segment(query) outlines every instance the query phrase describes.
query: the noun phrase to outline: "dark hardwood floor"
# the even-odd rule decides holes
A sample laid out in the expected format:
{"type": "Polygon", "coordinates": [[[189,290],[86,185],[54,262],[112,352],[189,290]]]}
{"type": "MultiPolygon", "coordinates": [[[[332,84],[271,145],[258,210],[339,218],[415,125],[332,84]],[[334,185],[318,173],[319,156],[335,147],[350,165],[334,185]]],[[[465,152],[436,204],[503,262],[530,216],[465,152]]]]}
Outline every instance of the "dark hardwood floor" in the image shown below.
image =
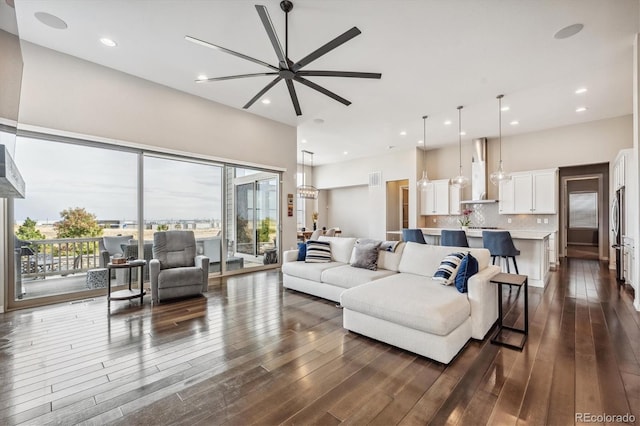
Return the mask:
{"type": "MultiPolygon", "coordinates": [[[[142,308],[135,302],[113,302],[109,316],[105,298],[0,314],[0,424],[179,424],[186,425],[357,424],[562,425],[575,423],[577,413],[617,415],[631,414],[640,422],[640,314],[633,309],[630,292],[617,286],[612,272],[596,261],[569,259],[554,273],[546,290],[530,288],[530,336],[522,352],[496,346],[486,340],[469,342],[449,367],[344,330],[341,326],[341,310],[328,301],[282,289],[280,272],[262,272],[231,278],[221,284],[212,284],[206,296],[151,307],[148,296],[142,308]]],[[[515,290],[504,294],[507,322],[521,326],[523,319],[522,299],[515,290]]]]}

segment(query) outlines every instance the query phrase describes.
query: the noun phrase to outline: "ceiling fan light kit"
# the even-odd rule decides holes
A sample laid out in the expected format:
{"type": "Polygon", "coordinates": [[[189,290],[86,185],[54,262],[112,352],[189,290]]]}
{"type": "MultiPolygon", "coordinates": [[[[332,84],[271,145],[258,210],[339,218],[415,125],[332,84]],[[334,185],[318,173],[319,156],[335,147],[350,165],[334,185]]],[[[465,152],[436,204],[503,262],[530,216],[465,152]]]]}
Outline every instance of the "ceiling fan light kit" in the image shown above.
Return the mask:
{"type": "Polygon", "coordinates": [[[380,79],[382,74],[378,73],[343,71],[333,71],[301,70],[307,65],[360,34],[360,30],[355,26],[309,54],[297,62],[291,61],[288,56],[288,15],[293,8],[293,2],[286,0],[280,2],[280,8],[285,12],[285,49],[283,50],[266,7],[261,5],[254,5],[278,59],[278,66],[274,66],[265,62],[188,35],[184,39],[196,44],[224,52],[255,63],[270,69],[270,72],[254,73],[210,78],[195,81],[199,83],[262,76],[275,76],[275,78],[270,82],[243,106],[243,110],[249,108],[281,80],[285,81],[295,111],[297,116],[302,115],[302,111],[293,81],[304,85],[325,95],[347,106],[351,104],[350,101],[319,85],[304,77],[340,77],[357,78],[380,79]]]}

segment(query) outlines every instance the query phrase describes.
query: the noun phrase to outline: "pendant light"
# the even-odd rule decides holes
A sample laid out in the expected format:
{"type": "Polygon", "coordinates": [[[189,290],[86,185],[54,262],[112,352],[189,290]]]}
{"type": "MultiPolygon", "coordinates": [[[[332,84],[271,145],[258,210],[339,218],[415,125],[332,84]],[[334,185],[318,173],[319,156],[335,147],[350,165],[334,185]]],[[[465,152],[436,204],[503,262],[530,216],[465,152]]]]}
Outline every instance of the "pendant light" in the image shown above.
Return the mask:
{"type": "Polygon", "coordinates": [[[426,167],[426,158],[425,160],[426,154],[426,119],[429,117],[425,115],[421,118],[423,118],[423,155],[422,153],[423,159],[423,167],[422,178],[416,182],[419,190],[425,190],[430,181],[429,180],[426,167]]]}
{"type": "Polygon", "coordinates": [[[305,154],[311,155],[311,178],[313,175],[313,152],[302,150],[302,168],[303,174],[302,178],[303,184],[297,187],[297,193],[299,198],[308,199],[317,199],[318,195],[318,189],[311,185],[306,185],[305,159],[305,154]]]}
{"type": "Polygon", "coordinates": [[[458,106],[458,121],[459,127],[458,131],[459,139],[459,175],[451,179],[450,182],[451,185],[457,185],[461,188],[468,186],[469,182],[469,178],[463,175],[462,163],[461,148],[461,111],[464,106],[458,106]]]}
{"type": "Polygon", "coordinates": [[[505,96],[501,94],[497,96],[498,101],[499,129],[499,165],[498,170],[491,173],[489,179],[493,185],[498,185],[502,181],[507,181],[511,179],[510,175],[504,171],[503,167],[502,156],[502,148],[501,125],[501,121],[502,109],[501,105],[502,99],[505,96]]]}

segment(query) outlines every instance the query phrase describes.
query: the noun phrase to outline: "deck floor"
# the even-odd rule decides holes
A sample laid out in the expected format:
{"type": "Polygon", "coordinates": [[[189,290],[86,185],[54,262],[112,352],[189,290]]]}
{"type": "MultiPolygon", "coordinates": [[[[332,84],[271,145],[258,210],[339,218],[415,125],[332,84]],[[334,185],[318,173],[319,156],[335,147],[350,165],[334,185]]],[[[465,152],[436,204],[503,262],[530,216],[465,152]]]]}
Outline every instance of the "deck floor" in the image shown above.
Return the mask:
{"type": "MultiPolygon", "coordinates": [[[[137,302],[112,302],[110,314],[104,297],[81,303],[67,303],[0,314],[0,424],[173,424],[192,425],[301,424],[458,425],[575,424],[577,413],[617,415],[633,414],[637,424],[640,414],[640,313],[633,309],[630,289],[618,287],[613,272],[597,261],[569,259],[554,272],[546,289],[530,288],[530,335],[523,352],[500,347],[485,341],[471,341],[448,366],[344,330],[341,326],[341,311],[333,303],[282,288],[279,271],[259,272],[229,278],[211,286],[207,295],[152,307],[148,297],[141,308],[137,302]]],[[[522,298],[505,291],[508,324],[522,325],[522,298]]]]}

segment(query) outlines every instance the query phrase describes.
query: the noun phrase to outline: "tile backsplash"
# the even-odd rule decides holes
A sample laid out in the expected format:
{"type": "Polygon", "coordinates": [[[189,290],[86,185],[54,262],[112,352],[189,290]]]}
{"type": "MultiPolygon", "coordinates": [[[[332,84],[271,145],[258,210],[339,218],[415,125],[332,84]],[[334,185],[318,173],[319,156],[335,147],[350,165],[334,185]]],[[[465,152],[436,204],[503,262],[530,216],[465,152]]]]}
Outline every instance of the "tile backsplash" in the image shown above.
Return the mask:
{"type": "MultiPolygon", "coordinates": [[[[530,214],[508,215],[499,214],[498,209],[498,203],[481,203],[462,206],[474,211],[469,215],[471,222],[470,227],[494,227],[504,229],[556,231],[558,228],[558,215],[536,215],[530,214]],[[544,223],[546,219],[549,223],[544,223]],[[539,218],[541,223],[537,222],[539,218]]],[[[456,228],[460,227],[459,219],[462,215],[449,215],[445,216],[422,216],[424,227],[433,228],[456,228]]]]}

